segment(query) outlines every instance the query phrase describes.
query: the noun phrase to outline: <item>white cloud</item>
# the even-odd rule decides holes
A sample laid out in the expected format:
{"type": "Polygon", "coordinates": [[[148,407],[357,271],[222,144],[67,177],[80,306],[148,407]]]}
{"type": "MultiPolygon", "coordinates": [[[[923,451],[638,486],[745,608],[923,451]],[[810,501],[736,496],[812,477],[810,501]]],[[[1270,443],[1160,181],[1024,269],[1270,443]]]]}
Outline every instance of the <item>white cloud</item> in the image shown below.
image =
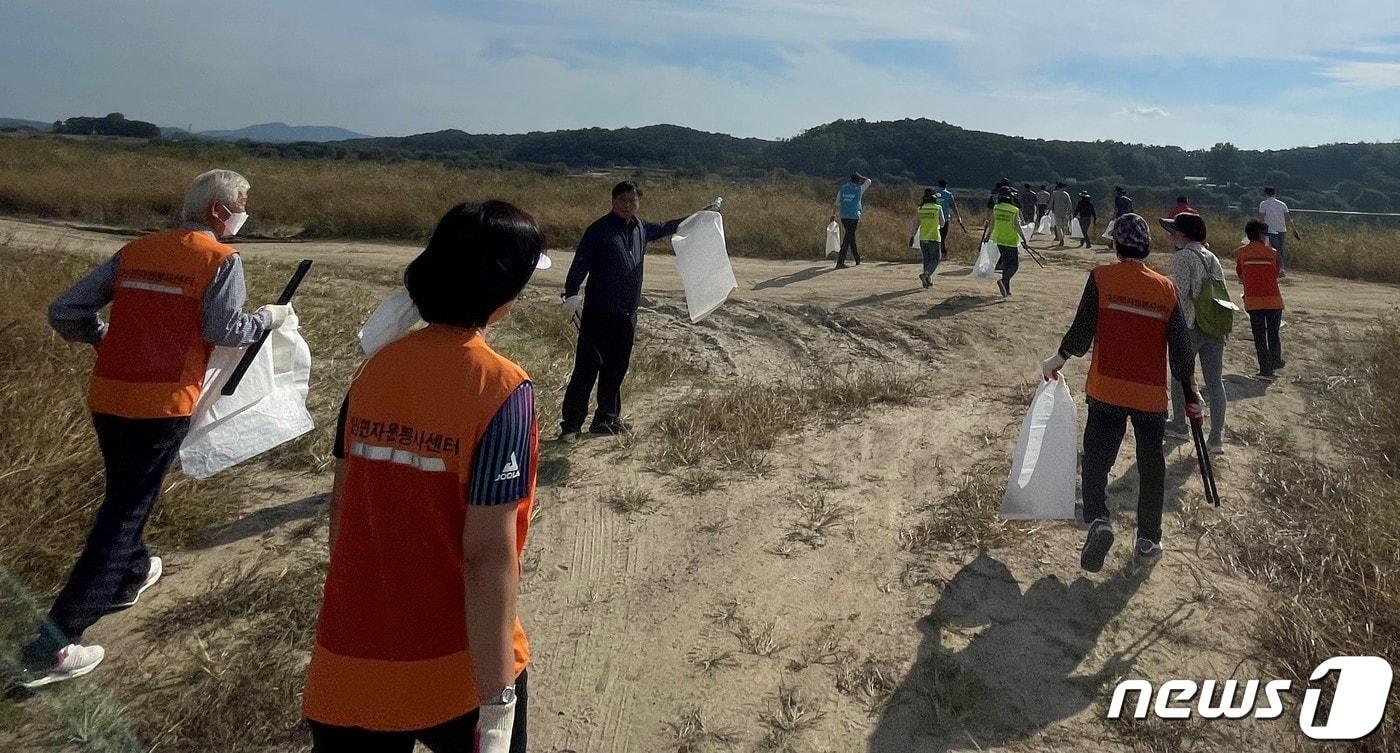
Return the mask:
{"type": "MultiPolygon", "coordinates": [[[[0,0],[0,68],[25,74],[0,78],[1,114],[45,119],[114,110],[171,125],[234,127],[268,120],[339,125],[369,134],[402,134],[447,128],[496,133],[593,126],[616,127],[666,122],[743,136],[782,137],[836,118],[928,117],[975,129],[1043,138],[1126,141],[1203,147],[1224,139],[1248,148],[1394,137],[1394,120],[1346,108],[1360,90],[1339,86],[1299,90],[1296,75],[1259,82],[1286,117],[1260,118],[1255,104],[1221,105],[1208,80],[1201,83],[1199,98],[1173,99],[1169,109],[1153,104],[1150,90],[1122,91],[1144,65],[1188,81],[1198,60],[1316,60],[1351,44],[1388,45],[1387,30],[1400,27],[1400,9],[1334,0],[1325,7],[1290,0],[1201,4],[1190,35],[1180,34],[1179,11],[1117,0],[1086,0],[1065,11],[1078,25],[1032,24],[1045,10],[1039,3],[935,5],[919,0],[856,4],[790,0],[695,0],[685,3],[579,0],[463,5],[405,1],[388,7],[365,0],[308,0],[299,4],[250,0],[215,26],[189,14],[181,0],[113,0],[98,14],[82,0],[0,0]],[[764,50],[757,59],[782,61],[728,68],[672,56],[657,61],[651,50],[698,40],[716,44],[717,55],[764,50]],[[1255,28],[1259,17],[1283,19],[1267,39],[1242,44],[1240,29],[1255,28]],[[923,47],[940,56],[936,67],[915,65],[923,47]],[[1028,19],[1008,33],[1007,18],[1028,19]],[[1063,61],[1075,61],[1076,70],[1066,75],[1063,61]],[[1117,90],[1095,88],[1098,81],[1111,82],[1117,90]]],[[[1339,81],[1364,77],[1334,61],[1339,81]]],[[[1372,67],[1366,81],[1386,80],[1372,67]]]]}
{"type": "Polygon", "coordinates": [[[1125,107],[1118,111],[1118,115],[1128,115],[1143,118],[1153,118],[1168,117],[1169,113],[1164,109],[1160,107],[1137,105],[1138,106],[1125,107]]]}
{"type": "Polygon", "coordinates": [[[1319,72],[1325,77],[1345,86],[1366,89],[1383,89],[1400,87],[1400,63],[1366,62],[1344,62],[1326,66],[1319,72]]]}

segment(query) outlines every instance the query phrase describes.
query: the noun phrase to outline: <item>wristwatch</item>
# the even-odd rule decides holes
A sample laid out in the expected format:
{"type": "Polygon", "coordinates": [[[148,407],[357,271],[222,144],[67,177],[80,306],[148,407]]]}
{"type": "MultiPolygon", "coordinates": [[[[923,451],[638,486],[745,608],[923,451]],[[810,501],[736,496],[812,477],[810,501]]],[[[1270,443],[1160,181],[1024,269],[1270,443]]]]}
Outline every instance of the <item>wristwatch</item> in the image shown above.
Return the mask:
{"type": "Polygon", "coordinates": [[[512,703],[516,700],[516,693],[514,685],[508,685],[494,698],[484,701],[482,705],[508,705],[512,703]]]}

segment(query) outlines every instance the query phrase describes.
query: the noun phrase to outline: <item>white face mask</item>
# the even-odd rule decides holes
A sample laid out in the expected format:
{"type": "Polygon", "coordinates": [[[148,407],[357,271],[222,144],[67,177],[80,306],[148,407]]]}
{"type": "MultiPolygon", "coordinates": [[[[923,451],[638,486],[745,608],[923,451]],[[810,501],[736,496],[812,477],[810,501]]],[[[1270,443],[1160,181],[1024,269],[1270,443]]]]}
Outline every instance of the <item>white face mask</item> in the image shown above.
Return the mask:
{"type": "Polygon", "coordinates": [[[247,212],[232,213],[224,222],[224,228],[223,237],[231,237],[237,234],[248,218],[247,212]]]}

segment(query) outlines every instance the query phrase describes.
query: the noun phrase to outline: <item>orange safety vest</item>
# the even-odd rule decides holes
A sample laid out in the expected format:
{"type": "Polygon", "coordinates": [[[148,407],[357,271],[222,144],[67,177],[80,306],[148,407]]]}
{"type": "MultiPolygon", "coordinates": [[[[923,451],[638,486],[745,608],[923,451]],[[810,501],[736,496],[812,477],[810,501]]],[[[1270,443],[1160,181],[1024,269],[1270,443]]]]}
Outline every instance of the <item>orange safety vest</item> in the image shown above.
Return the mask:
{"type": "Polygon", "coordinates": [[[1092,273],[1099,295],[1097,325],[1090,370],[1085,389],[1089,397],[1108,404],[1148,412],[1166,412],[1168,405],[1167,361],[1167,334],[1171,312],[1177,306],[1177,291],[1173,282],[1138,262],[1124,261],[1115,264],[1097,267],[1092,273]]]}
{"type": "Polygon", "coordinates": [[[109,328],[98,348],[98,355],[89,386],[88,407],[92,412],[131,418],[165,418],[191,415],[200,393],[212,347],[202,338],[203,298],[219,267],[237,251],[202,231],[179,229],[152,234],[128,243],[118,253],[109,328]]]}
{"type": "Polygon", "coordinates": [[[1271,247],[1261,241],[1254,241],[1236,250],[1236,271],[1244,291],[1244,303],[1246,311],[1282,310],[1284,306],[1278,283],[1279,264],[1278,253],[1271,247]]]}
{"type": "MultiPolygon", "coordinates": [[[[364,364],[348,392],[344,436],[344,472],[337,527],[303,702],[305,717],[327,724],[383,731],[410,731],[430,728],[469,713],[478,706],[467,636],[462,542],[475,448],[501,405],[529,377],[522,369],[487,346],[479,332],[433,324],[383,348],[364,364]]],[[[533,476],[525,499],[516,505],[516,555],[523,551],[535,489],[533,476]]],[[[516,675],[528,665],[529,647],[518,618],[513,632],[516,675]]],[[[537,451],[537,427],[532,427],[532,441],[537,451]]]]}

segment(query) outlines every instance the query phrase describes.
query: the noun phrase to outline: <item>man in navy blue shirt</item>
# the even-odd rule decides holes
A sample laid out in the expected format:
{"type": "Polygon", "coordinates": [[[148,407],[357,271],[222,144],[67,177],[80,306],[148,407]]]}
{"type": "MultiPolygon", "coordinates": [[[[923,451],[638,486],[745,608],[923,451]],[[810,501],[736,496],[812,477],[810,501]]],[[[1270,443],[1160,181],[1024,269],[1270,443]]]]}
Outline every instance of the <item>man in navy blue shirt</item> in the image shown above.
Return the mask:
{"type": "Polygon", "coordinates": [[[634,182],[622,181],[612,189],[612,211],[590,225],[581,237],[565,283],[563,305],[568,314],[580,317],[575,366],[563,400],[560,440],[576,441],[587,417],[590,394],[597,383],[597,407],[589,432],[615,435],[631,429],[621,417],[621,386],[630,363],[642,285],[645,245],[673,234],[685,217],[658,224],[642,221],[636,216],[642,193],[634,182]],[[578,292],[587,278],[583,296],[578,292]]]}

